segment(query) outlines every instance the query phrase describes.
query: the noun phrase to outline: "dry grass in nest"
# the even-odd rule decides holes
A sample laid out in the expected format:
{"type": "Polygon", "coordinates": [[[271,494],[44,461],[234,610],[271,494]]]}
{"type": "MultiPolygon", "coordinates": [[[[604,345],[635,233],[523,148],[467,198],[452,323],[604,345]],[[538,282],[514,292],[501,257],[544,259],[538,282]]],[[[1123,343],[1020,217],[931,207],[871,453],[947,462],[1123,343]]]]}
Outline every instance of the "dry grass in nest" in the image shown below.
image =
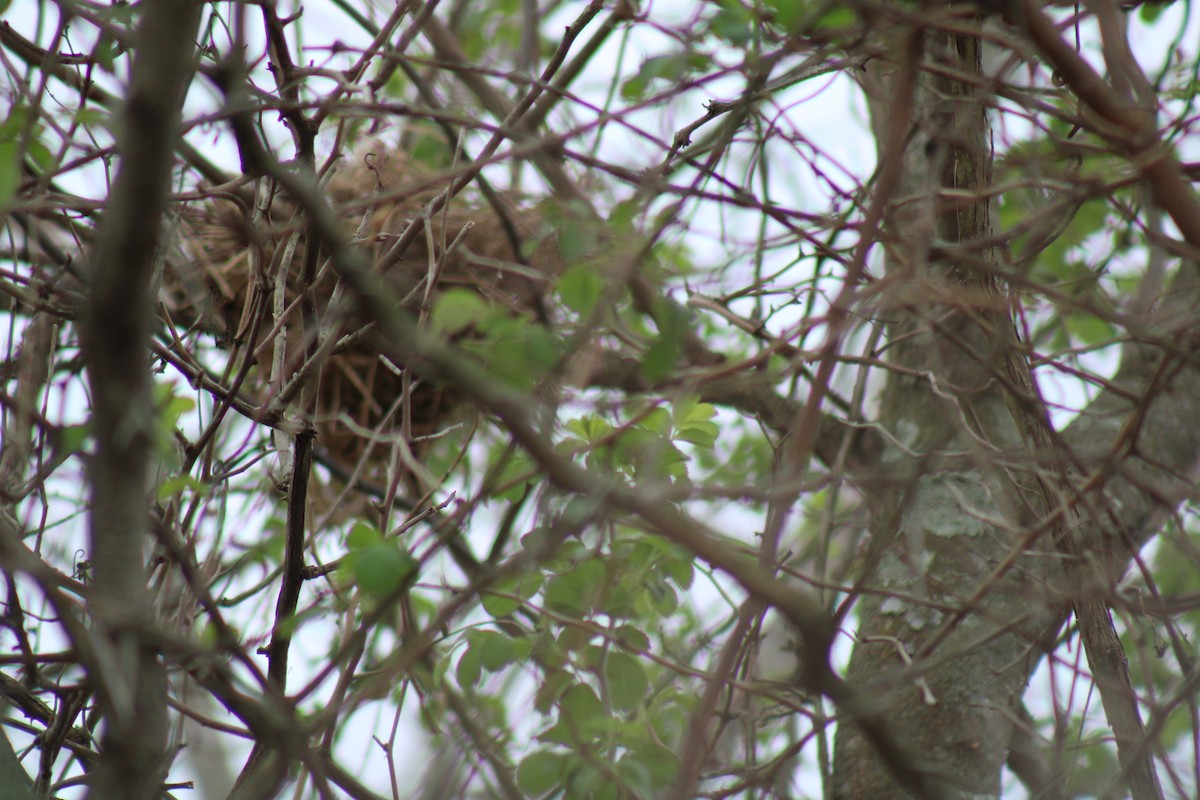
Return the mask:
{"type": "MultiPolygon", "coordinates": [[[[252,353],[257,365],[246,386],[261,404],[272,400],[302,366],[313,339],[303,324],[299,282],[304,261],[303,220],[283,197],[260,199],[257,210],[228,199],[215,199],[188,214],[181,227],[186,258],[166,271],[161,298],[174,319],[213,335],[221,346],[252,353]],[[277,325],[271,308],[273,288],[280,270],[286,270],[286,348],[282,368],[271,375],[277,325]]],[[[487,201],[459,196],[434,217],[426,232],[418,236],[401,261],[384,272],[415,314],[420,311],[432,260],[441,259],[434,295],[451,287],[466,287],[518,314],[544,315],[540,302],[560,264],[541,215],[503,195],[487,201]],[[457,245],[448,255],[445,248],[469,227],[457,245]]],[[[400,429],[404,412],[410,419],[409,453],[421,456],[421,441],[453,422],[463,400],[447,388],[413,379],[407,409],[396,408],[404,386],[395,367],[403,367],[402,357],[369,332],[347,348],[339,348],[322,364],[314,415],[319,445],[339,469],[350,473],[365,459],[359,474],[368,480],[382,480],[395,453],[389,443],[370,445],[371,439],[387,439],[400,429]]],[[[378,266],[401,232],[446,185],[399,154],[376,159],[369,156],[335,174],[325,187],[328,199],[346,221],[346,227],[378,266]]],[[[362,328],[365,321],[326,313],[337,280],[324,264],[313,293],[320,323],[341,338],[362,328]]]]}

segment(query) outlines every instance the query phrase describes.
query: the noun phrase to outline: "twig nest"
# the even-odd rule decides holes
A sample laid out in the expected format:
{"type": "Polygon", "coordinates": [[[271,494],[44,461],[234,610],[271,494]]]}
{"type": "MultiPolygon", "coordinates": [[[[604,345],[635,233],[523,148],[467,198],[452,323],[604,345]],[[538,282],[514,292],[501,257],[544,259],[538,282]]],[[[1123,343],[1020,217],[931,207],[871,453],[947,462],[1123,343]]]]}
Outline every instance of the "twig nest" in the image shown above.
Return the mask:
{"type": "MultiPolygon", "coordinates": [[[[338,279],[318,252],[311,300],[302,296],[303,265],[309,253],[302,216],[290,201],[264,184],[254,205],[237,196],[220,196],[185,212],[180,228],[183,256],[165,270],[161,299],[176,325],[209,334],[233,355],[253,358],[256,366],[245,388],[263,404],[280,394],[326,336],[341,342],[308,379],[319,379],[314,418],[319,445],[342,470],[351,473],[364,457],[365,477],[383,478],[394,451],[388,444],[407,415],[414,454],[422,437],[431,436],[451,421],[462,404],[460,398],[446,388],[413,379],[406,408],[396,407],[403,394],[403,359],[364,328],[365,320],[330,310],[338,279]],[[319,332],[303,319],[305,304],[317,310],[319,332]]],[[[396,263],[383,263],[401,235],[455,176],[430,174],[399,153],[363,156],[328,179],[325,195],[346,221],[347,232],[392,282],[411,313],[424,317],[439,295],[450,289],[467,289],[494,305],[546,321],[541,299],[561,267],[547,224],[538,212],[508,195],[497,193],[461,195],[428,218],[426,227],[396,263]]]]}

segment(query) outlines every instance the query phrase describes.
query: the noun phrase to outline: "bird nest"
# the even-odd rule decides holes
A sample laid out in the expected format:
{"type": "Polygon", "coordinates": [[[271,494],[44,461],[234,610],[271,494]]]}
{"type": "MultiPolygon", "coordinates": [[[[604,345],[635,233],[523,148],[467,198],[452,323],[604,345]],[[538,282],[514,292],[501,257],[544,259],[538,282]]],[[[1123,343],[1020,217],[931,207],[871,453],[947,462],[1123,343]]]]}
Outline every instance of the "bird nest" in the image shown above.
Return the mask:
{"type": "MultiPolygon", "coordinates": [[[[409,440],[400,442],[404,458],[420,458],[426,441],[459,417],[465,398],[449,388],[411,378],[405,403],[403,355],[371,331],[367,321],[333,307],[338,280],[322,254],[315,255],[315,280],[307,297],[301,282],[308,251],[302,215],[292,203],[261,188],[254,204],[233,196],[217,197],[185,213],[180,228],[184,256],[165,270],[161,300],[173,320],[210,335],[234,356],[254,361],[243,388],[261,407],[282,400],[293,412],[303,409],[285,389],[297,374],[317,386],[311,409],[319,447],[334,471],[378,481],[391,474],[397,452],[391,445],[402,432],[409,440]],[[304,366],[321,341],[331,336],[338,342],[316,368],[304,366]]],[[[466,288],[514,313],[546,319],[541,300],[561,266],[544,217],[535,209],[506,194],[461,195],[435,214],[399,260],[385,259],[401,234],[450,180],[425,171],[400,154],[369,156],[334,174],[325,185],[325,196],[345,221],[346,230],[405,301],[406,309],[418,315],[449,288],[466,288]]]]}

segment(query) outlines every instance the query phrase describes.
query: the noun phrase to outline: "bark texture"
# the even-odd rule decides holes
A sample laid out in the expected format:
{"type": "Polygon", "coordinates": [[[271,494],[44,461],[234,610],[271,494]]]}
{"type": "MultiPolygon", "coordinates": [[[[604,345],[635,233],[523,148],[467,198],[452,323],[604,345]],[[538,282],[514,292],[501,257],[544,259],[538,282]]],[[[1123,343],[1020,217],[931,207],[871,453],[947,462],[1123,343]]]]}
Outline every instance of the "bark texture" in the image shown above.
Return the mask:
{"type": "MultiPolygon", "coordinates": [[[[1175,292],[1155,318],[1155,330],[1126,350],[1117,380],[1062,434],[1053,432],[1030,372],[1028,355],[1012,326],[1012,300],[999,278],[1007,270],[1005,253],[994,247],[989,205],[991,155],[987,117],[988,83],[982,76],[980,38],[930,27],[895,31],[888,57],[872,60],[863,79],[881,155],[903,139],[903,176],[883,220],[888,273],[878,314],[888,328],[890,373],[881,399],[880,422],[891,443],[881,461],[888,482],[874,484],[874,558],[859,607],[860,621],[848,679],[875,702],[914,761],[952,797],[997,797],[1026,682],[1074,607],[1101,596],[1166,514],[1184,498],[1195,470],[1200,437],[1180,421],[1195,417],[1200,379],[1193,363],[1165,342],[1195,339],[1193,278],[1190,266],[1175,282],[1175,292]]],[[[842,800],[906,796],[889,765],[852,725],[842,724],[835,739],[834,796],[842,800]]],[[[1108,618],[1101,600],[1097,620],[1108,618]]]]}
{"type": "Polygon", "coordinates": [[[97,661],[87,666],[104,714],[103,756],[91,778],[89,798],[159,798],[169,761],[165,756],[167,732],[166,675],[159,651],[152,643],[153,614],[146,583],[145,551],[148,532],[148,471],[153,454],[156,419],[147,353],[152,319],[152,281],[184,95],[194,69],[195,37],[201,5],[190,0],[163,0],[142,7],[129,90],[119,122],[118,149],[120,164],[91,259],[91,291],[81,332],[90,385],[96,451],[91,467],[90,559],[95,591],[90,608],[96,628],[97,661]]]}

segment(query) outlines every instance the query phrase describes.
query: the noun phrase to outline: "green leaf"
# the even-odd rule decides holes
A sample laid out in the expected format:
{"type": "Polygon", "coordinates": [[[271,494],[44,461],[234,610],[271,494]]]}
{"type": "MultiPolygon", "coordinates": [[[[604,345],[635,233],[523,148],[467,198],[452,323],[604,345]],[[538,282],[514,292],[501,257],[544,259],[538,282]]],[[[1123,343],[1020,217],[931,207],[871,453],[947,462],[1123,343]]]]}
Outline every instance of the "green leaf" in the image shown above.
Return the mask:
{"type": "Polygon", "coordinates": [[[90,425],[86,423],[74,425],[64,426],[58,430],[54,442],[54,447],[57,453],[72,454],[83,452],[84,446],[90,435],[90,425]]]}
{"type": "Polygon", "coordinates": [[[20,160],[19,143],[15,141],[0,141],[0,209],[9,206],[16,194],[20,181],[20,160]]]}
{"type": "Polygon", "coordinates": [[[518,316],[496,309],[475,320],[481,337],[464,341],[464,349],[477,354],[493,375],[521,389],[529,390],[545,371],[557,363],[562,353],[562,341],[553,332],[525,316],[518,316]]]}
{"type": "Polygon", "coordinates": [[[376,528],[362,521],[356,521],[347,535],[346,540],[346,546],[352,550],[358,550],[384,541],[382,535],[376,528]]]}
{"type": "Polygon", "coordinates": [[[589,731],[601,726],[605,717],[603,706],[595,692],[590,686],[581,683],[574,686],[565,692],[559,700],[559,707],[563,714],[568,717],[579,731],[589,731]]]}
{"type": "Polygon", "coordinates": [[[638,652],[644,652],[649,650],[650,646],[650,638],[641,630],[631,625],[622,625],[616,629],[614,633],[619,643],[623,648],[638,652]]]}
{"type": "Polygon", "coordinates": [[[712,448],[715,444],[720,431],[717,425],[711,422],[693,422],[680,427],[674,436],[678,440],[685,441],[706,448],[712,448]]]}
{"type": "Polygon", "coordinates": [[[593,225],[585,223],[573,218],[568,218],[559,227],[555,241],[558,254],[562,260],[569,263],[583,261],[596,252],[599,247],[599,239],[593,225]]]}
{"type": "Polygon", "coordinates": [[[677,402],[673,410],[676,426],[675,439],[688,442],[707,449],[712,448],[720,432],[719,426],[710,421],[716,414],[716,410],[711,404],[698,402],[695,398],[687,398],[677,402]]]}
{"type": "Polygon", "coordinates": [[[532,643],[523,638],[517,639],[496,631],[475,629],[467,632],[466,637],[469,644],[469,650],[477,652],[481,668],[491,672],[496,672],[517,661],[527,658],[532,650],[532,643]]]}
{"type": "Polygon", "coordinates": [[[431,319],[436,330],[448,335],[459,333],[483,320],[488,311],[488,304],[473,290],[462,288],[454,288],[441,293],[435,300],[431,314],[431,319]]]}
{"type": "Polygon", "coordinates": [[[675,338],[660,336],[656,342],[645,352],[641,365],[642,372],[646,379],[652,382],[656,382],[667,376],[675,366],[679,359],[681,352],[680,342],[675,338]]]}
{"type": "Polygon", "coordinates": [[[1120,772],[1120,768],[1113,745],[1106,741],[1092,741],[1074,745],[1072,757],[1072,767],[1069,771],[1066,789],[1069,796],[1074,797],[1085,795],[1101,796],[1120,772]]]}
{"type": "Polygon", "coordinates": [[[635,598],[639,614],[647,617],[668,616],[674,613],[678,607],[678,596],[672,587],[660,576],[647,575],[646,590],[635,598]]]}
{"type": "Polygon", "coordinates": [[[1142,21],[1148,24],[1153,24],[1158,20],[1167,7],[1171,5],[1174,0],[1149,0],[1141,3],[1139,9],[1139,16],[1142,21]]]}
{"type": "Polygon", "coordinates": [[[195,494],[202,495],[207,491],[207,486],[195,477],[189,474],[182,474],[169,477],[160,484],[157,491],[157,497],[162,501],[179,495],[188,490],[195,494]]]}
{"type": "Polygon", "coordinates": [[[482,676],[482,663],[479,651],[469,645],[460,658],[456,667],[456,678],[460,686],[467,688],[477,686],[482,676]]]}
{"type": "Polygon", "coordinates": [[[617,770],[622,787],[638,796],[644,795],[651,792],[651,777],[648,767],[638,759],[632,757],[628,754],[624,754],[618,759],[617,770]]]}
{"type": "Polygon", "coordinates": [[[492,591],[514,596],[504,596],[490,592],[484,592],[481,597],[481,603],[486,612],[494,618],[508,617],[522,605],[518,598],[528,600],[540,589],[542,582],[542,573],[532,572],[520,575],[511,575],[496,581],[492,591]]]}
{"type": "Polygon", "coordinates": [[[581,439],[590,444],[602,439],[610,438],[614,428],[607,421],[596,415],[590,415],[585,417],[569,420],[564,426],[566,430],[577,435],[581,439]]]}
{"type": "Polygon", "coordinates": [[[537,324],[529,323],[523,327],[525,355],[528,362],[535,372],[540,375],[556,365],[563,352],[561,339],[544,326],[537,324]]]}
{"type": "Polygon", "coordinates": [[[637,101],[644,97],[647,91],[649,84],[649,80],[639,71],[638,73],[625,80],[622,84],[620,92],[623,99],[627,101],[637,101]]]}
{"type": "Polygon", "coordinates": [[[518,767],[516,776],[518,787],[527,795],[536,797],[546,794],[560,785],[568,773],[570,758],[564,754],[547,750],[538,750],[525,757],[518,767]]]}
{"type": "Polygon", "coordinates": [[[395,542],[387,541],[371,545],[353,552],[352,559],[355,582],[363,592],[374,597],[381,598],[389,596],[398,590],[404,582],[417,568],[417,562],[406,552],[402,551],[395,542]]]}
{"type": "Polygon", "coordinates": [[[54,171],[57,167],[57,161],[53,153],[40,141],[31,141],[29,145],[27,153],[34,163],[41,171],[42,174],[54,171]]]}
{"type": "Polygon", "coordinates": [[[590,560],[573,565],[567,572],[557,575],[550,580],[546,587],[545,598],[546,605],[553,610],[576,615],[583,615],[590,611],[601,595],[606,584],[607,574],[604,564],[598,560],[590,560]]]}
{"type": "Polygon", "coordinates": [[[533,477],[537,474],[538,470],[536,463],[527,455],[523,451],[511,456],[497,477],[492,492],[492,497],[512,502],[521,499],[524,495],[533,477]]]}
{"type": "Polygon", "coordinates": [[[671,416],[667,409],[658,407],[651,410],[642,416],[638,424],[643,428],[663,436],[669,435],[672,425],[671,416]]]}
{"type": "Polygon", "coordinates": [[[856,14],[849,6],[836,5],[817,19],[813,26],[813,30],[835,33],[854,27],[859,22],[856,14]]]}
{"type": "MultiPolygon", "coordinates": [[[[430,128],[429,130],[418,134],[415,138],[409,154],[414,164],[420,164],[422,168],[432,171],[449,166],[452,150],[447,146],[445,138],[439,133],[430,128]]],[[[392,92],[397,79],[402,83],[407,83],[401,70],[396,70],[393,76],[393,80],[389,80],[387,92],[395,97],[404,96],[400,91],[392,92]]],[[[417,131],[423,130],[418,126],[417,131]]]]}
{"type": "Polygon", "coordinates": [[[634,760],[644,771],[649,790],[642,794],[647,794],[673,785],[677,775],[679,763],[675,753],[652,740],[632,744],[630,752],[620,761],[622,774],[626,774],[626,760],[634,760]]]}
{"type": "Polygon", "coordinates": [[[153,389],[156,407],[158,411],[161,425],[168,433],[174,430],[180,418],[196,408],[196,403],[191,397],[183,396],[176,394],[174,381],[156,383],[153,389]]]}
{"type": "Polygon", "coordinates": [[[711,61],[707,55],[686,49],[672,53],[654,56],[644,60],[635,74],[622,83],[621,94],[623,99],[631,101],[643,98],[652,82],[656,80],[661,80],[672,83],[678,83],[688,76],[708,67],[711,61]]]}
{"type": "Polygon", "coordinates": [[[1059,281],[1075,281],[1089,276],[1088,270],[1081,268],[1078,259],[1068,257],[1073,249],[1083,244],[1088,237],[1102,230],[1107,218],[1108,210],[1104,200],[1094,200],[1083,203],[1060,235],[1041,252],[1035,262],[1035,269],[1038,274],[1059,281]]]}
{"type": "Polygon", "coordinates": [[[681,424],[706,420],[713,418],[717,412],[713,405],[696,401],[692,401],[687,403],[683,411],[682,416],[681,424]]]}
{"type": "Polygon", "coordinates": [[[622,790],[616,781],[609,781],[599,784],[589,795],[590,800],[619,800],[622,796],[622,790]]]}
{"type": "Polygon", "coordinates": [[[743,46],[752,39],[752,18],[749,10],[735,0],[724,0],[719,11],[709,22],[709,30],[716,36],[736,46],[743,46]]]}
{"type": "Polygon", "coordinates": [[[597,267],[585,264],[578,264],[567,269],[559,280],[558,291],[565,305],[583,318],[591,315],[605,288],[605,281],[597,272],[597,267]]]}
{"type": "Polygon", "coordinates": [[[604,662],[604,669],[609,695],[613,706],[619,710],[630,711],[638,707],[646,695],[649,688],[649,681],[639,659],[629,654],[617,651],[609,651],[604,662]]]}
{"type": "Polygon", "coordinates": [[[544,680],[535,693],[534,704],[536,710],[544,714],[549,711],[552,705],[557,702],[567,688],[575,683],[575,677],[565,670],[553,670],[544,680]]]}
{"type": "Polygon", "coordinates": [[[78,109],[75,113],[75,119],[78,124],[85,128],[100,126],[108,124],[111,119],[111,115],[106,111],[93,105],[78,109]]]}
{"type": "Polygon", "coordinates": [[[1103,341],[1112,339],[1116,334],[1114,327],[1106,320],[1092,314],[1084,313],[1067,314],[1063,319],[1067,329],[1078,341],[1085,345],[1092,345],[1103,341]]]}
{"type": "Polygon", "coordinates": [[[682,590],[687,591],[691,586],[694,579],[694,563],[688,558],[668,559],[664,565],[668,575],[682,590]]]}
{"type": "Polygon", "coordinates": [[[677,363],[682,352],[682,340],[691,318],[688,312],[674,303],[664,302],[659,307],[655,318],[659,331],[659,336],[644,354],[641,366],[643,374],[649,381],[655,382],[667,376],[677,363]]]}
{"type": "Polygon", "coordinates": [[[803,0],[765,0],[765,4],[772,12],[775,23],[788,33],[798,33],[804,15],[809,5],[803,0]]]}

